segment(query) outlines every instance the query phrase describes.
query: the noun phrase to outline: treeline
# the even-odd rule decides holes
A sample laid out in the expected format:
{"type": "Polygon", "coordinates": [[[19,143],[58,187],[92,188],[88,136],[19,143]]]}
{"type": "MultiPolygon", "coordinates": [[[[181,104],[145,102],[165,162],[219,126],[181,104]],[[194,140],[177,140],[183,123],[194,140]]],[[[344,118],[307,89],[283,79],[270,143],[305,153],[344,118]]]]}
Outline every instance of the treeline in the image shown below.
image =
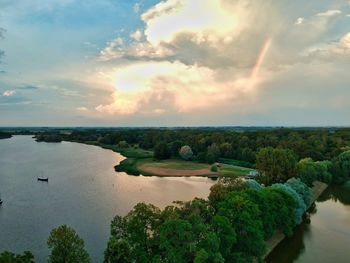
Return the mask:
{"type": "Polygon", "coordinates": [[[330,160],[319,161],[315,161],[311,158],[304,158],[298,161],[293,151],[287,149],[267,147],[258,150],[256,167],[260,173],[259,181],[267,185],[279,182],[284,182],[290,178],[297,177],[303,182],[309,186],[316,180],[323,182],[327,184],[334,183],[343,183],[350,180],[350,150],[346,150],[330,160]]]}
{"type": "MultiPolygon", "coordinates": [[[[292,234],[294,226],[300,223],[305,212],[310,206],[312,199],[311,189],[298,179],[290,179],[284,184],[277,184],[267,187],[263,187],[253,180],[246,181],[235,178],[222,178],[216,185],[212,186],[208,200],[196,198],[188,202],[176,202],[162,210],[151,204],[138,203],[125,217],[117,216],[112,220],[110,236],[104,255],[104,263],[129,263],[133,262],[152,263],[166,262],[171,263],[182,263],[193,262],[197,263],[212,262],[218,263],[229,262],[262,262],[266,251],[266,241],[272,237],[276,232],[281,231],[288,236],[292,234]]],[[[61,226],[52,231],[47,243],[51,251],[49,262],[90,262],[90,258],[84,247],[84,241],[76,234],[74,230],[66,226],[61,226]]],[[[0,262],[13,263],[34,263],[33,255],[29,252],[17,255],[9,252],[3,252],[0,256],[0,262]]]]}
{"type": "Polygon", "coordinates": [[[12,138],[10,137],[12,137],[10,133],[2,132],[0,132],[0,139],[12,138]]]}
{"type": "Polygon", "coordinates": [[[61,135],[57,134],[52,134],[48,133],[50,134],[39,134],[35,136],[35,140],[38,142],[52,142],[57,143],[62,141],[63,139],[61,135]]]}
{"type": "Polygon", "coordinates": [[[151,150],[161,143],[166,145],[171,155],[177,156],[180,146],[189,145],[198,160],[203,161],[222,158],[226,158],[238,160],[250,163],[256,163],[256,155],[259,149],[266,147],[281,148],[290,149],[295,153],[297,160],[305,158],[311,158],[316,161],[327,160],[331,160],[340,154],[345,148],[350,145],[350,129],[318,130],[278,129],[239,132],[223,129],[225,130],[187,129],[176,129],[172,130],[156,129],[130,129],[114,131],[73,131],[71,134],[63,136],[65,140],[84,142],[89,141],[96,141],[102,144],[114,145],[124,141],[130,145],[138,145],[141,149],[151,150]]]}

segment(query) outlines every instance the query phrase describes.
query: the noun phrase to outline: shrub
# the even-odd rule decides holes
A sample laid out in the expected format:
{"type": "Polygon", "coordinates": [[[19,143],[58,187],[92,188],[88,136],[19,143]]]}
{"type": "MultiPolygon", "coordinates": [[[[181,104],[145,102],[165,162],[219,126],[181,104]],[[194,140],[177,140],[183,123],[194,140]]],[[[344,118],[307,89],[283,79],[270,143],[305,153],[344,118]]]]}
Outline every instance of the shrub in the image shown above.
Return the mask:
{"type": "Polygon", "coordinates": [[[193,153],[191,147],[187,145],[180,147],[179,153],[180,157],[185,160],[189,160],[193,157],[193,153]]]}
{"type": "Polygon", "coordinates": [[[212,172],[218,172],[218,167],[216,165],[212,165],[210,169],[212,172]]]}

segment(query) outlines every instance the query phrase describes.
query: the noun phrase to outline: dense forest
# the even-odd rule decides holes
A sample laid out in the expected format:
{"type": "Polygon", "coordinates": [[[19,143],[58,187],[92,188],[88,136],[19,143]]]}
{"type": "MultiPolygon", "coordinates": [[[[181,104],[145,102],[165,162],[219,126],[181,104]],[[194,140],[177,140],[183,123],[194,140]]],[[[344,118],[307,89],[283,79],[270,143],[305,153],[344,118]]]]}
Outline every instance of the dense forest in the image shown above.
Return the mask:
{"type": "Polygon", "coordinates": [[[210,130],[197,128],[198,129],[126,129],[115,131],[106,131],[102,130],[98,131],[74,131],[69,134],[63,134],[61,135],[65,140],[82,142],[87,141],[97,141],[104,144],[117,144],[122,141],[132,145],[137,145],[143,149],[154,149],[159,143],[166,143],[173,154],[177,154],[177,150],[183,145],[189,145],[199,160],[204,160],[208,159],[208,155],[213,155],[214,159],[221,157],[239,160],[251,163],[256,163],[256,154],[260,148],[268,147],[289,149],[295,153],[298,160],[305,158],[311,158],[315,161],[330,160],[343,152],[346,147],[350,146],[350,129],[320,129],[322,130],[279,129],[248,131],[239,131],[223,129],[210,130]]]}

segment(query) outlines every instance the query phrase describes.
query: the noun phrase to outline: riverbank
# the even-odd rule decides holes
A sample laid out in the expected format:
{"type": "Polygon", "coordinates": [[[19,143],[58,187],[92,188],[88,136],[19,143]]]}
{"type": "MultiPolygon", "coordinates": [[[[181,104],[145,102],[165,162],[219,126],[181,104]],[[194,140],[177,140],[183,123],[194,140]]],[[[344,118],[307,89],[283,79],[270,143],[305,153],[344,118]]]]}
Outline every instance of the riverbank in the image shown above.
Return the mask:
{"type": "Polygon", "coordinates": [[[119,153],[126,158],[114,167],[117,172],[124,172],[130,175],[156,176],[161,177],[189,177],[193,176],[202,177],[234,177],[245,176],[251,171],[255,171],[254,169],[235,165],[219,163],[216,168],[212,170],[212,165],[195,161],[187,161],[175,158],[163,160],[157,160],[153,158],[153,151],[141,149],[137,146],[121,147],[114,145],[102,144],[95,141],[72,141],[74,142],[97,146],[119,153]]]}
{"type": "MultiPolygon", "coordinates": [[[[266,258],[286,237],[285,234],[279,231],[271,238],[266,242],[266,252],[264,257],[266,258]]],[[[312,200],[311,204],[309,208],[310,208],[313,203],[320,197],[323,192],[327,189],[328,185],[324,183],[317,181],[316,180],[313,184],[312,191],[312,200]]]]}
{"type": "Polygon", "coordinates": [[[12,135],[8,133],[0,132],[0,139],[7,139],[12,137],[12,135]]]}

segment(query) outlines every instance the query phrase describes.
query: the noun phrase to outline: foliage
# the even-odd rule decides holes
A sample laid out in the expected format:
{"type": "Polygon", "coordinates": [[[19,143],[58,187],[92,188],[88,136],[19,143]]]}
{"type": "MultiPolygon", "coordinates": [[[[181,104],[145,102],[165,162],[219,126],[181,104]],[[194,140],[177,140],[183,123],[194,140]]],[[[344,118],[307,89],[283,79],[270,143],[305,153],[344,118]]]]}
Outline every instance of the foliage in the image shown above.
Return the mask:
{"type": "Polygon", "coordinates": [[[0,254],[0,263],[34,263],[34,257],[32,253],[28,251],[24,251],[23,254],[15,254],[11,252],[7,251],[5,251],[0,254]]]}
{"type": "Polygon", "coordinates": [[[3,132],[0,131],[0,139],[12,138],[11,137],[13,136],[9,133],[3,132]]]}
{"type": "Polygon", "coordinates": [[[263,186],[257,182],[258,181],[252,179],[248,179],[247,181],[246,179],[246,184],[248,188],[258,190],[263,188],[263,186]]]}
{"type": "Polygon", "coordinates": [[[159,160],[168,159],[171,157],[171,151],[168,146],[165,142],[159,142],[154,148],[154,158],[159,160]]]}
{"type": "Polygon", "coordinates": [[[206,161],[210,164],[214,163],[220,156],[220,150],[219,146],[215,143],[214,143],[209,146],[208,146],[207,150],[206,161]]]}
{"type": "Polygon", "coordinates": [[[292,187],[287,184],[283,184],[277,183],[279,184],[273,184],[272,187],[279,189],[283,191],[289,195],[293,198],[296,204],[296,208],[294,214],[296,223],[299,224],[301,223],[302,217],[305,212],[307,208],[307,207],[303,199],[292,187]]]}
{"type": "Polygon", "coordinates": [[[212,165],[210,169],[212,172],[218,172],[218,169],[217,165],[212,165]]]}
{"type": "Polygon", "coordinates": [[[318,180],[320,181],[328,184],[332,182],[332,175],[330,171],[332,167],[332,163],[329,161],[319,161],[315,162],[310,158],[305,158],[301,160],[300,160],[298,164],[297,165],[298,176],[302,182],[306,183],[309,187],[313,187],[312,186],[313,181],[318,180]]]}
{"type": "Polygon", "coordinates": [[[337,182],[344,182],[350,179],[350,150],[349,150],[342,153],[335,159],[333,169],[332,167],[334,178],[335,176],[334,180],[337,182]]]}
{"type": "Polygon", "coordinates": [[[118,147],[123,148],[127,148],[128,147],[128,143],[124,140],[120,141],[119,141],[117,145],[118,147]]]}
{"type": "Polygon", "coordinates": [[[107,263],[111,262],[116,263],[130,263],[132,262],[131,257],[131,246],[126,240],[122,239],[117,239],[113,237],[111,237],[109,241],[106,249],[105,254],[104,262],[107,263]]]}
{"type": "Polygon", "coordinates": [[[303,200],[306,206],[306,208],[309,208],[311,204],[312,200],[312,192],[310,188],[299,179],[294,178],[290,178],[286,183],[286,185],[287,185],[294,189],[303,200]]]}
{"type": "Polygon", "coordinates": [[[87,252],[84,247],[84,241],[76,234],[75,230],[65,225],[62,225],[57,228],[52,230],[48,239],[47,242],[49,249],[51,249],[51,253],[49,257],[49,262],[56,263],[74,262],[81,263],[90,262],[89,254],[87,252]]]}
{"type": "Polygon", "coordinates": [[[39,142],[52,142],[57,143],[63,141],[62,136],[61,136],[58,134],[40,134],[36,136],[36,141],[39,142]]]}
{"type": "Polygon", "coordinates": [[[350,180],[349,180],[345,182],[344,185],[345,188],[350,189],[350,180]]]}
{"type": "Polygon", "coordinates": [[[257,157],[257,168],[262,175],[266,178],[266,184],[269,184],[279,182],[283,182],[296,175],[296,159],[294,153],[290,150],[277,148],[267,147],[259,150],[257,157]]]}
{"type": "Polygon", "coordinates": [[[123,160],[119,163],[119,164],[115,166],[115,170],[118,172],[125,172],[130,175],[140,175],[140,172],[137,167],[138,160],[134,158],[128,158],[123,160]]]}
{"type": "Polygon", "coordinates": [[[210,202],[213,207],[217,207],[220,202],[226,198],[228,194],[235,191],[239,191],[243,190],[247,188],[246,182],[240,178],[233,178],[223,177],[225,178],[220,178],[218,182],[210,188],[210,193],[208,198],[210,202]]]}
{"type": "Polygon", "coordinates": [[[184,146],[183,145],[179,151],[179,154],[181,158],[185,160],[189,160],[193,157],[193,153],[191,147],[187,145],[184,146]]]}

